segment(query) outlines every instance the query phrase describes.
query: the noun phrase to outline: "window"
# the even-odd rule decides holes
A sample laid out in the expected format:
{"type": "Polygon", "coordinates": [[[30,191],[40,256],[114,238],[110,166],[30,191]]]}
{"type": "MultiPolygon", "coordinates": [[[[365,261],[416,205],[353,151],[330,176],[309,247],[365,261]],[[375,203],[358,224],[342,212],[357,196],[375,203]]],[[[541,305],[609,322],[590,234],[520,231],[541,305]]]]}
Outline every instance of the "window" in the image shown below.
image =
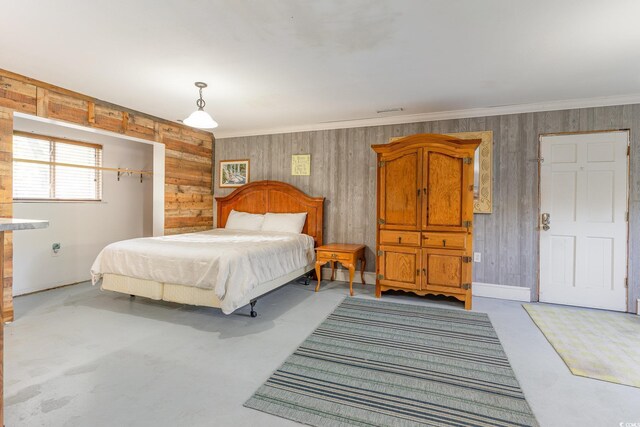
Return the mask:
{"type": "Polygon", "coordinates": [[[101,200],[102,194],[102,145],[85,143],[26,133],[16,132],[13,139],[13,198],[27,200],[101,200]]]}

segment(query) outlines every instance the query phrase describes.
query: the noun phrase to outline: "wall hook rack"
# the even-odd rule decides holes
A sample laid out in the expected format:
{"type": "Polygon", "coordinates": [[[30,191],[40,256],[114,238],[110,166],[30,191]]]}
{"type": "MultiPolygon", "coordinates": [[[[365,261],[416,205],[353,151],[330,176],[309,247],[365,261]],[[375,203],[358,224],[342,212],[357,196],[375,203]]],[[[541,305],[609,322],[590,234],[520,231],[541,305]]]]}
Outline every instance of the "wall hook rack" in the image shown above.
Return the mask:
{"type": "Polygon", "coordinates": [[[140,176],[140,183],[144,182],[143,181],[143,176],[146,174],[151,174],[150,172],[133,170],[123,169],[117,169],[117,180],[120,181],[120,178],[126,176],[131,176],[139,174],[140,176]]]}
{"type": "Polygon", "coordinates": [[[152,171],[121,168],[117,168],[93,166],[83,165],[68,163],[46,161],[20,158],[14,158],[13,160],[17,162],[46,165],[51,166],[51,165],[55,166],[70,167],[82,169],[87,169],[103,171],[117,172],[117,180],[120,181],[121,176],[131,176],[140,174],[140,182],[142,182],[144,175],[153,175],[152,171]]]}

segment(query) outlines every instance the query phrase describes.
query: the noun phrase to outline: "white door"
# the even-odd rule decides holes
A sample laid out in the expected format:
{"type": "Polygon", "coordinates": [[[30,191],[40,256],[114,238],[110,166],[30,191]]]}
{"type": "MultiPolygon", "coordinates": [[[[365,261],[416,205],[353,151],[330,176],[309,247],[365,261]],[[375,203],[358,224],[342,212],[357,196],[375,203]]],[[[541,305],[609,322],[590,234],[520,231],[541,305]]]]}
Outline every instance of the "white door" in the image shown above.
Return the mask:
{"type": "Polygon", "coordinates": [[[628,147],[629,135],[627,131],[546,136],[541,138],[541,173],[540,180],[541,196],[540,239],[540,301],[621,311],[627,311],[626,281],[627,273],[627,227],[628,147]]]}

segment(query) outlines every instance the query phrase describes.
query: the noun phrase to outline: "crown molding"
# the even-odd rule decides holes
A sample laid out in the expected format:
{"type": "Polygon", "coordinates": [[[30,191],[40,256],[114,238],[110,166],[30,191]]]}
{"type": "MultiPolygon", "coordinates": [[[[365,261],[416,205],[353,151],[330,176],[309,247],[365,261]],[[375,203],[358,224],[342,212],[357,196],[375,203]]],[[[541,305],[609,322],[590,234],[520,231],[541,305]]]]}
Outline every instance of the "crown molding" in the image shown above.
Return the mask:
{"type": "Polygon", "coordinates": [[[625,95],[578,99],[500,106],[415,114],[388,116],[377,118],[357,119],[305,125],[275,127],[255,130],[220,132],[215,133],[216,140],[227,138],[301,132],[363,127],[372,126],[391,125],[468,118],[527,113],[610,106],[634,104],[640,104],[640,94],[625,95]]]}

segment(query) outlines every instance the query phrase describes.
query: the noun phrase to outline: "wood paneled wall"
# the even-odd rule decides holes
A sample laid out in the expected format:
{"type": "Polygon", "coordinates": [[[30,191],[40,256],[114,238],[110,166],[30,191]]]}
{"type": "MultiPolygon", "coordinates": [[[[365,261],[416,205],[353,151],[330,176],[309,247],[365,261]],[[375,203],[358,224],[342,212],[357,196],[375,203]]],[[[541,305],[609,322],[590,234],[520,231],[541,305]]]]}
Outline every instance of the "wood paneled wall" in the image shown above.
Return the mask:
{"type": "MultiPolygon", "coordinates": [[[[13,209],[12,196],[13,188],[12,171],[13,173],[12,161],[13,143],[12,139],[13,131],[13,114],[11,110],[0,108],[0,217],[12,217],[13,209]]],[[[0,250],[4,250],[4,263],[1,280],[2,288],[2,311],[0,314],[1,320],[13,320],[12,288],[13,280],[13,259],[12,255],[13,247],[13,239],[12,232],[4,232],[4,246],[0,250]]],[[[2,81],[0,81],[0,97],[2,94],[2,81]]]]}
{"type": "MultiPolygon", "coordinates": [[[[54,119],[165,144],[165,234],[210,229],[213,225],[213,197],[211,193],[211,161],[214,142],[213,134],[198,130],[115,105],[4,70],[0,70],[0,217],[12,217],[12,154],[13,112],[19,112],[54,119]]],[[[3,285],[3,305],[2,316],[5,321],[13,320],[12,287],[12,233],[5,233],[5,265],[3,285]]]]}
{"type": "MultiPolygon", "coordinates": [[[[494,137],[493,214],[475,214],[474,250],[482,253],[482,263],[474,263],[474,281],[531,288],[532,298],[537,298],[538,248],[537,214],[538,210],[538,136],[545,133],[630,129],[632,140],[630,198],[629,310],[635,311],[635,300],[640,297],[640,105],[618,106],[508,115],[394,125],[221,139],[216,140],[215,155],[217,160],[250,158],[251,162],[251,180],[273,179],[291,183],[312,196],[325,196],[325,242],[365,243],[368,270],[374,271],[375,223],[375,155],[369,146],[388,142],[391,137],[422,133],[445,133],[492,130],[494,137]],[[312,154],[311,177],[291,176],[291,154],[312,154]]],[[[216,195],[228,194],[229,189],[220,189],[216,183],[216,195]]]]}

